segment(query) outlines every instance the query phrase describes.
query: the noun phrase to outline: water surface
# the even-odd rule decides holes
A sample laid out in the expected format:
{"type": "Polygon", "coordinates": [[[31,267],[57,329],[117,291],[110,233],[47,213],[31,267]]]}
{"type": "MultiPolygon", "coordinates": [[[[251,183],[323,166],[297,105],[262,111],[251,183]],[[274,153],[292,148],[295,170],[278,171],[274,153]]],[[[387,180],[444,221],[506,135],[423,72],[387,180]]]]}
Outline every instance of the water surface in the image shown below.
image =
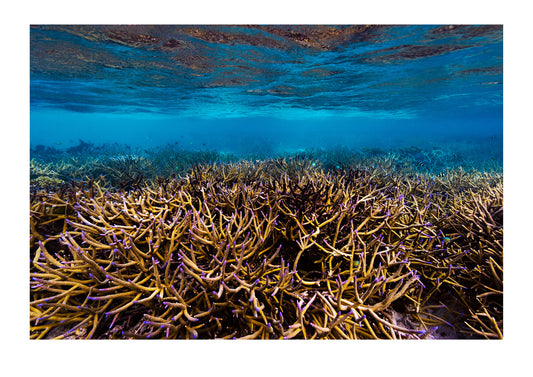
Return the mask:
{"type": "Polygon", "coordinates": [[[77,145],[80,139],[92,143],[123,143],[145,149],[173,142],[185,149],[206,149],[235,153],[247,153],[259,150],[274,154],[313,148],[327,148],[340,145],[355,149],[366,147],[396,148],[406,146],[453,148],[470,143],[486,146],[487,151],[501,159],[503,124],[503,31],[502,25],[372,25],[368,26],[286,25],[225,26],[220,25],[35,25],[30,27],[31,49],[31,146],[46,145],[60,149],[77,145]]]}

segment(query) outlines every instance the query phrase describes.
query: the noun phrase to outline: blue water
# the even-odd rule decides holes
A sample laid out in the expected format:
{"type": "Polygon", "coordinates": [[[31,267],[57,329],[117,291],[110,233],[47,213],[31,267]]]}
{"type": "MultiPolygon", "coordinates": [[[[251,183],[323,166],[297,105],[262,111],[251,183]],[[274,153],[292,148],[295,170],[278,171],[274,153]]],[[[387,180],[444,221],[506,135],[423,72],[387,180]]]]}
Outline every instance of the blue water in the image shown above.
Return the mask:
{"type": "Polygon", "coordinates": [[[393,148],[408,146],[472,149],[481,159],[489,155],[499,161],[503,158],[503,27],[496,25],[450,26],[436,25],[375,26],[221,26],[154,25],[59,26],[48,25],[30,27],[30,148],[42,145],[65,149],[79,144],[80,140],[96,144],[117,143],[147,149],[173,143],[184,149],[206,149],[237,154],[259,152],[273,155],[315,148],[343,146],[357,150],[370,147],[393,148]]]}

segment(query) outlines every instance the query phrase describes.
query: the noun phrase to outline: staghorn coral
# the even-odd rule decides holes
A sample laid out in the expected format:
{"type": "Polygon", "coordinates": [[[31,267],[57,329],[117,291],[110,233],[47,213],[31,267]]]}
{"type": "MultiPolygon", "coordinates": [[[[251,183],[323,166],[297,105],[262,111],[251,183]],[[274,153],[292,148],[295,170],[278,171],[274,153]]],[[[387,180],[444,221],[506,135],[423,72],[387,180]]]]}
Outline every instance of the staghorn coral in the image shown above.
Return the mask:
{"type": "Polygon", "coordinates": [[[453,245],[461,255],[460,263],[464,268],[458,271],[456,279],[458,285],[451,287],[459,296],[464,310],[468,311],[466,324],[471,331],[486,338],[502,338],[503,327],[503,186],[501,182],[493,187],[485,187],[479,192],[468,192],[460,203],[455,205],[455,218],[447,220],[445,226],[448,230],[449,237],[454,240],[453,245]]]}
{"type": "Polygon", "coordinates": [[[306,159],[274,160],[196,166],[183,178],[161,180],[125,191],[113,189],[106,181],[73,184],[53,193],[41,191],[31,198],[30,275],[31,279],[30,338],[166,338],[355,339],[378,338],[397,339],[430,337],[434,328],[447,325],[464,336],[502,337],[502,308],[492,309],[501,294],[501,179],[479,175],[459,175],[465,189],[454,188],[455,177],[416,176],[410,179],[388,173],[379,168],[338,170],[329,174],[306,159]],[[399,322],[397,312],[410,319],[399,322]],[[494,226],[486,233],[486,224],[494,226]]]}
{"type": "Polygon", "coordinates": [[[61,179],[57,171],[53,169],[50,165],[42,163],[34,159],[30,159],[30,187],[40,187],[47,188],[56,186],[60,185],[66,181],[61,179]]]}
{"type": "Polygon", "coordinates": [[[131,188],[139,185],[141,180],[151,180],[172,177],[185,173],[196,165],[220,164],[224,165],[241,162],[243,158],[251,161],[260,162],[267,157],[271,159],[262,162],[268,163],[269,168],[279,173],[284,172],[291,176],[301,168],[311,169],[320,168],[330,171],[353,169],[371,171],[376,175],[391,175],[391,171],[399,177],[418,177],[422,175],[446,177],[448,181],[455,176],[454,182],[449,182],[448,188],[460,180],[461,175],[472,177],[479,173],[474,169],[488,172],[492,175],[502,174],[501,160],[486,143],[476,147],[469,145],[457,147],[454,151],[438,147],[445,156],[435,155],[436,146],[424,149],[414,147],[385,150],[377,148],[364,148],[357,152],[341,145],[324,149],[309,149],[269,156],[255,153],[238,156],[232,154],[206,150],[184,150],[175,143],[165,146],[147,150],[135,150],[130,147],[116,144],[105,144],[101,146],[91,146],[91,154],[82,154],[67,150],[63,151],[38,146],[31,150],[32,160],[40,165],[39,169],[32,169],[32,186],[44,188],[49,177],[47,170],[53,171],[56,178],[64,182],[83,179],[97,180],[103,178],[111,184],[117,187],[131,188]],[[416,159],[417,152],[425,155],[423,159],[416,159]]]}

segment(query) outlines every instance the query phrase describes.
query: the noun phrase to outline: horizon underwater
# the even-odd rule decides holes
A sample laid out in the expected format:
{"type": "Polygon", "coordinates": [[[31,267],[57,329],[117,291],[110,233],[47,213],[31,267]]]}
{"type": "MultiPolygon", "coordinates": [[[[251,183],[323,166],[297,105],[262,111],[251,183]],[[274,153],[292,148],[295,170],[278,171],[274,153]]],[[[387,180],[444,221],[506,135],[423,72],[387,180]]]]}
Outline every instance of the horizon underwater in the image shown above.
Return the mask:
{"type": "Polygon", "coordinates": [[[30,25],[30,339],[503,339],[503,26],[496,25],[30,25]]]}

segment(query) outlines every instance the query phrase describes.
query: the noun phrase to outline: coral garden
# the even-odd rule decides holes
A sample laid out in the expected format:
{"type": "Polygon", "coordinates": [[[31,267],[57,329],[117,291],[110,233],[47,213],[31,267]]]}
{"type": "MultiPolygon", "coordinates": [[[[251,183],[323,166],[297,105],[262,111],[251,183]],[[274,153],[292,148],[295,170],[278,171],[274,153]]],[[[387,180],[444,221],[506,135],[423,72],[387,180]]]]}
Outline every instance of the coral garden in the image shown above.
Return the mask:
{"type": "Polygon", "coordinates": [[[390,155],[367,153],[364,158],[351,155],[343,159],[334,153],[269,159],[239,160],[203,152],[203,156],[182,153],[179,158],[123,155],[90,160],[83,155],[47,161],[31,158],[30,237],[30,339],[108,339],[150,338],[161,339],[356,339],[503,338],[503,181],[501,171],[484,172],[454,168],[434,174],[406,169],[405,157],[432,162],[428,153],[418,150],[390,155]]]}

